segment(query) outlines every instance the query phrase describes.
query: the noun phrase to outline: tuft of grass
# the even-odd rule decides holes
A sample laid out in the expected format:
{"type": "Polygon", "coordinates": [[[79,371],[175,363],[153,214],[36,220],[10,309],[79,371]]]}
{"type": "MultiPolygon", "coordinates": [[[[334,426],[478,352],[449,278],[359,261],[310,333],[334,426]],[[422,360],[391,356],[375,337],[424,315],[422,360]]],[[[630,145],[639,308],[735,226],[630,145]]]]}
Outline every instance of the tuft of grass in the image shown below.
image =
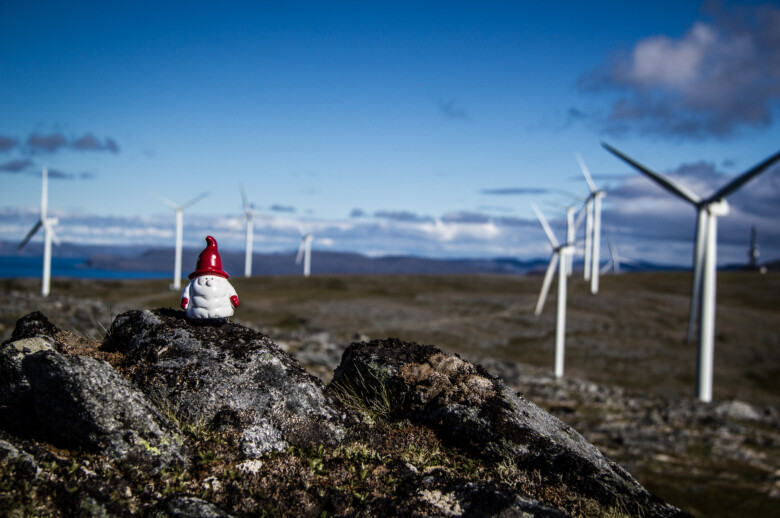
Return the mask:
{"type": "Polygon", "coordinates": [[[389,421],[403,401],[398,401],[389,388],[386,380],[369,371],[369,380],[361,371],[357,371],[357,378],[332,384],[334,394],[337,400],[357,413],[367,424],[374,424],[379,421],[389,421]]]}
{"type": "Polygon", "coordinates": [[[210,425],[208,418],[202,415],[195,420],[188,419],[181,410],[180,406],[173,403],[166,398],[160,396],[150,398],[151,402],[161,413],[166,418],[177,428],[184,434],[195,440],[212,440],[216,435],[210,425]]]}

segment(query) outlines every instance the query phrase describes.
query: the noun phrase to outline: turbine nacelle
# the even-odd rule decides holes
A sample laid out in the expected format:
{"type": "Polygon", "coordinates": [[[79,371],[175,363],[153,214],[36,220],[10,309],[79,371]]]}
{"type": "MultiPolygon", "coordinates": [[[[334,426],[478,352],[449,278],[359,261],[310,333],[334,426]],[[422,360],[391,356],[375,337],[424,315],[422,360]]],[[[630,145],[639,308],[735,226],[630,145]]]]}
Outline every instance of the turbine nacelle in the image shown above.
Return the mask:
{"type": "Polygon", "coordinates": [[[719,217],[728,215],[730,211],[730,207],[728,203],[725,199],[722,199],[711,202],[707,204],[706,209],[711,216],[719,217]]]}

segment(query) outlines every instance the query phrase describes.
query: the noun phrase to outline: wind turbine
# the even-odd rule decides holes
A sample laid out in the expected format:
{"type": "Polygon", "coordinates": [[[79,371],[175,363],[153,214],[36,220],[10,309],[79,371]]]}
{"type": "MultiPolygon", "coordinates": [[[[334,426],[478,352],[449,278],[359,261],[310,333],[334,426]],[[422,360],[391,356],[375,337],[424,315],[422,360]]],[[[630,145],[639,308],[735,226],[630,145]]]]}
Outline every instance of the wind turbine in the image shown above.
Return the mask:
{"type": "Polygon", "coordinates": [[[159,199],[175,211],[176,236],[175,239],[175,256],[174,275],[172,289],[181,289],[181,267],[182,245],[183,223],[183,210],[189,207],[209,195],[207,191],[198,195],[184,204],[178,205],[171,201],[158,196],[159,199]]]}
{"type": "Polygon", "coordinates": [[[47,217],[48,194],[48,169],[43,167],[42,176],[41,215],[39,219],[18,246],[20,250],[24,247],[40,228],[43,228],[44,236],[42,284],[41,294],[45,297],[49,295],[50,291],[51,263],[51,246],[52,240],[59,246],[60,240],[56,235],[53,228],[58,222],[58,218],[51,218],[47,217]]]}
{"type": "Polygon", "coordinates": [[[556,378],[561,378],[563,374],[564,362],[565,340],[566,301],[567,291],[567,261],[573,250],[573,244],[568,241],[561,246],[557,240],[544,216],[535,204],[531,206],[536,214],[553,249],[550,261],[548,265],[535,311],[536,316],[541,314],[552,280],[557,265],[558,271],[558,284],[557,305],[554,373],[556,378]]]}
{"type": "Polygon", "coordinates": [[[633,264],[637,264],[637,261],[620,256],[617,247],[612,239],[608,237],[607,240],[610,253],[610,259],[605,265],[600,268],[600,274],[606,274],[611,268],[615,274],[620,274],[620,267],[621,263],[633,264]]]}
{"type": "Polygon", "coordinates": [[[752,270],[758,270],[759,268],[758,259],[760,254],[757,242],[757,234],[755,224],[751,228],[750,248],[748,252],[749,262],[749,268],[752,270]]]}
{"type": "Polygon", "coordinates": [[[311,244],[314,238],[313,234],[309,232],[305,232],[302,227],[299,227],[301,235],[301,239],[295,263],[300,264],[303,258],[303,274],[306,278],[310,276],[311,254],[311,244]]]}
{"type": "Polygon", "coordinates": [[[693,205],[698,212],[694,250],[693,282],[688,333],[688,342],[692,338],[695,323],[698,319],[697,396],[701,401],[708,402],[712,401],[712,375],[714,351],[714,337],[716,290],[716,275],[717,217],[728,215],[729,206],[725,198],[780,159],[780,151],[738,176],[713,194],[706,198],[702,198],[686,188],[638,163],[605,143],[602,144],[606,149],[675,195],[693,205]]]}
{"type": "Polygon", "coordinates": [[[246,221],[246,231],[245,274],[247,278],[251,277],[253,252],[253,219],[254,213],[246,195],[243,185],[240,186],[240,187],[244,211],[244,217],[246,221]]]}
{"type": "Polygon", "coordinates": [[[579,154],[574,154],[577,160],[590,190],[590,194],[587,199],[586,204],[586,232],[584,275],[585,280],[590,280],[591,293],[596,294],[599,288],[599,272],[601,224],[601,199],[607,195],[605,191],[597,189],[583,159],[579,154]]]}

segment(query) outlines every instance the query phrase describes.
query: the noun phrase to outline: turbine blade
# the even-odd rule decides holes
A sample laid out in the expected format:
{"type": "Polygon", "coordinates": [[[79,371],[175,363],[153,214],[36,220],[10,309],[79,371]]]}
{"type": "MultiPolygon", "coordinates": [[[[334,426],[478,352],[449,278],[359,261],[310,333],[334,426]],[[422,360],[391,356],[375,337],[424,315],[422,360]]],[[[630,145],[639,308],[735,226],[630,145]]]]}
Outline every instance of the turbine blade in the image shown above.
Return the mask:
{"type": "Polygon", "coordinates": [[[617,251],[613,241],[609,236],[607,240],[610,253],[613,263],[617,261],[617,257],[618,257],[617,251]]]}
{"type": "Polygon", "coordinates": [[[302,240],[300,244],[295,262],[296,264],[300,264],[301,260],[302,260],[305,249],[305,240],[302,240]]]}
{"type": "Polygon", "coordinates": [[[22,249],[29,241],[38,230],[42,227],[43,223],[40,219],[32,228],[18,246],[18,249],[22,249]]]}
{"type": "Polygon", "coordinates": [[[240,190],[243,204],[244,210],[247,215],[251,214],[251,209],[243,184],[240,184],[240,190]]]}
{"type": "Polygon", "coordinates": [[[175,210],[179,208],[179,206],[175,203],[157,194],[154,194],[155,198],[156,197],[165,204],[169,206],[171,208],[175,210]]]}
{"type": "Polygon", "coordinates": [[[305,237],[305,236],[307,233],[304,227],[301,223],[296,221],[296,224],[300,234],[302,238],[305,237]]]}
{"type": "Polygon", "coordinates": [[[45,221],[47,216],[48,200],[48,168],[44,167],[42,171],[42,181],[41,216],[41,221],[45,221]]]}
{"type": "Polygon", "coordinates": [[[651,170],[635,161],[609,145],[605,143],[601,143],[603,147],[636,169],[641,173],[645,175],[672,193],[695,205],[699,205],[701,198],[697,195],[685,187],[675,183],[662,175],[651,170]]]}
{"type": "Polygon", "coordinates": [[[203,192],[195,197],[189,201],[181,205],[182,210],[191,206],[209,195],[209,193],[207,192],[203,192]]]}
{"type": "Polygon", "coordinates": [[[542,213],[535,204],[532,204],[532,207],[538,218],[548,238],[554,249],[559,248],[559,243],[555,237],[546,219],[542,213]]]}
{"type": "Polygon", "coordinates": [[[779,152],[765,160],[739,176],[720,189],[707,200],[708,202],[722,199],[738,189],[754,177],[766,170],[766,169],[780,158],[780,152],[779,152]]]}
{"type": "Polygon", "coordinates": [[[580,201],[584,203],[586,200],[586,198],[563,189],[550,189],[550,192],[555,192],[575,200],[580,201]]]}
{"type": "Polygon", "coordinates": [[[581,225],[583,221],[587,211],[587,206],[588,205],[584,204],[583,205],[578,212],[574,223],[575,233],[577,232],[581,225]]]}
{"type": "Polygon", "coordinates": [[[558,262],[559,256],[558,252],[554,252],[548,265],[545,275],[537,304],[535,310],[535,315],[537,316],[541,314],[555,271],[558,262]]]}
{"type": "Polygon", "coordinates": [[[596,193],[597,189],[594,182],[584,161],[581,156],[577,153],[574,154],[579,164],[588,186],[591,193],[596,193]]]}

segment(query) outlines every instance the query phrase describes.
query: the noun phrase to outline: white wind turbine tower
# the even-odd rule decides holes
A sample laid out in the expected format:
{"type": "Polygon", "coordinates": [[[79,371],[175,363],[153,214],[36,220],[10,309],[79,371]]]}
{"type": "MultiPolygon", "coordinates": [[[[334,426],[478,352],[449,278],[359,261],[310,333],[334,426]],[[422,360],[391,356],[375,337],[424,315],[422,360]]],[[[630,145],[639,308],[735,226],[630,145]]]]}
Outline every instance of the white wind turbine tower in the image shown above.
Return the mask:
{"type": "Polygon", "coordinates": [[[698,212],[694,250],[693,281],[688,338],[690,342],[694,328],[694,322],[698,319],[697,396],[702,402],[710,402],[712,398],[712,377],[714,352],[715,304],[716,303],[717,217],[728,214],[729,206],[725,198],[780,159],[780,151],[732,180],[713,194],[706,198],[701,198],[690,190],[651,170],[604,143],[606,149],[672,193],[693,205],[698,212]]]}
{"type": "Polygon", "coordinates": [[[309,232],[305,232],[302,227],[298,227],[301,234],[301,239],[295,263],[300,264],[303,258],[303,274],[306,278],[310,276],[311,256],[311,244],[314,238],[313,234],[309,232]]]}
{"type": "Polygon", "coordinates": [[[245,269],[245,277],[251,277],[253,252],[253,220],[254,212],[247,198],[243,185],[240,186],[240,187],[244,211],[244,217],[246,221],[246,236],[245,269]]]}
{"type": "Polygon", "coordinates": [[[44,237],[42,283],[41,295],[45,297],[49,295],[50,291],[51,263],[51,244],[53,240],[58,246],[60,242],[52,227],[58,223],[58,218],[47,218],[48,192],[48,169],[43,167],[42,175],[41,216],[17,248],[21,249],[26,245],[36,232],[42,227],[44,232],[44,237]]]}
{"type": "Polygon", "coordinates": [[[536,307],[535,312],[537,316],[541,314],[552,280],[557,265],[558,269],[558,283],[556,325],[554,374],[557,379],[563,376],[565,346],[565,329],[567,286],[567,261],[573,250],[573,244],[567,241],[564,245],[559,244],[543,214],[536,206],[531,205],[536,214],[553,249],[552,255],[545,274],[542,287],[536,307]]]}
{"type": "Polygon", "coordinates": [[[175,259],[173,283],[171,289],[181,289],[181,267],[182,245],[183,223],[183,210],[189,207],[207,196],[208,192],[204,192],[184,204],[178,205],[164,198],[158,196],[159,199],[175,211],[176,236],[175,237],[175,259]]]}
{"type": "Polygon", "coordinates": [[[583,159],[579,154],[575,154],[589,188],[590,192],[586,202],[586,234],[584,276],[585,280],[590,280],[591,289],[591,293],[596,294],[599,288],[599,273],[601,225],[601,199],[606,195],[605,191],[597,189],[593,180],[583,159]]]}
{"type": "Polygon", "coordinates": [[[754,270],[758,270],[759,266],[758,259],[760,254],[759,249],[757,242],[757,234],[755,224],[751,228],[750,248],[748,252],[749,264],[750,269],[754,270]]]}

